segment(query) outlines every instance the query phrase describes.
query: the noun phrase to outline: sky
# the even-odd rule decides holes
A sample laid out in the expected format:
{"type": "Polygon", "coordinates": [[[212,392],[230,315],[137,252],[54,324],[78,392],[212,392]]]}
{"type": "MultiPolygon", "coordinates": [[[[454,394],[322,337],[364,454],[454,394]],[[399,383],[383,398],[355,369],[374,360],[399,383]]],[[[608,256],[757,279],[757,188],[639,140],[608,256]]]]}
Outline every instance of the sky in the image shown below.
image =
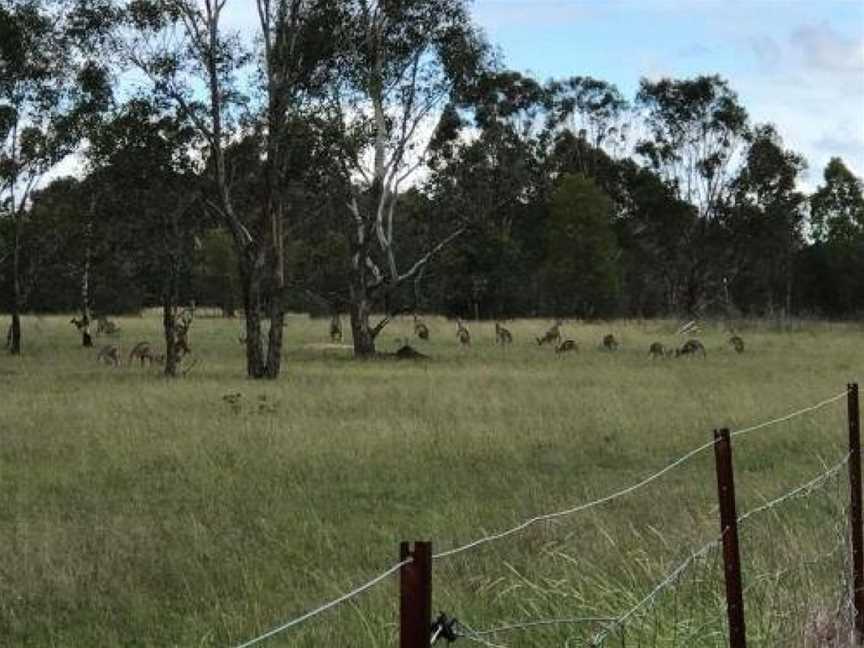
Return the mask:
{"type": "Polygon", "coordinates": [[[857,175],[864,176],[864,2],[855,0],[475,0],[473,14],[491,42],[499,48],[506,66],[544,79],[585,74],[614,83],[631,100],[641,78],[682,78],[715,73],[727,79],[755,123],[774,122],[788,147],[804,155],[810,167],[804,184],[812,187],[820,183],[824,167],[832,156],[841,156],[857,175]]]}
{"type": "MultiPolygon", "coordinates": [[[[683,78],[716,73],[728,80],[755,123],[775,123],[786,147],[802,154],[810,165],[801,185],[812,191],[821,181],[824,167],[832,156],[840,156],[859,177],[864,177],[864,0],[473,0],[473,15],[489,40],[499,51],[506,66],[543,80],[579,75],[590,76],[614,83],[630,100],[634,97],[640,78],[683,78]]],[[[254,0],[228,0],[224,25],[249,35],[254,34],[258,20],[254,0]]]]}

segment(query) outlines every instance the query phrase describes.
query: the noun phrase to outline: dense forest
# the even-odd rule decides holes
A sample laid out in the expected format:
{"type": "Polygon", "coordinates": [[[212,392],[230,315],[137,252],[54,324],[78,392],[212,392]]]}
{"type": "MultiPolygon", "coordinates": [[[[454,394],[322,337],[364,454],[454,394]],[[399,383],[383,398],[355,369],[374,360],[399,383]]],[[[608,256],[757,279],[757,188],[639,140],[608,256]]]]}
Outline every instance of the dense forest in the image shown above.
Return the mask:
{"type": "Polygon", "coordinates": [[[783,144],[782,125],[753,123],[729,81],[716,76],[641,81],[635,97],[625,97],[612,83],[586,76],[541,81],[511,70],[472,22],[468,0],[257,0],[258,35],[249,43],[224,25],[224,0],[1,0],[0,5],[0,311],[13,315],[8,344],[15,353],[22,349],[19,312],[75,312],[86,318],[162,306],[169,331],[181,305],[214,306],[245,321],[247,372],[255,378],[279,375],[285,312],[349,313],[356,355],[375,353],[375,338],[393,315],[420,312],[484,318],[527,316],[597,318],[711,315],[855,317],[864,307],[864,200],[861,182],[838,157],[830,161],[814,194],[802,192],[806,160],[783,144]],[[72,154],[79,162],[74,177],[57,177],[56,165],[72,154]]]}

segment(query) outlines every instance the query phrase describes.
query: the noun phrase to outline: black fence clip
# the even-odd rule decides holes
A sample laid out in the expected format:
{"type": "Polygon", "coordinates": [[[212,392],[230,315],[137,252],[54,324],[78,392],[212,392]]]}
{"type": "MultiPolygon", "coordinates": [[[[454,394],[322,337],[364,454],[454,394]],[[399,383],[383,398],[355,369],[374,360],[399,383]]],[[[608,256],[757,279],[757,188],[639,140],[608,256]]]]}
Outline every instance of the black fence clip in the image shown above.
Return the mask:
{"type": "Polygon", "coordinates": [[[432,644],[436,643],[438,639],[443,639],[450,643],[454,642],[460,637],[456,633],[455,627],[458,623],[457,618],[448,618],[446,614],[442,612],[433,623],[431,629],[431,634],[433,638],[432,644]]]}

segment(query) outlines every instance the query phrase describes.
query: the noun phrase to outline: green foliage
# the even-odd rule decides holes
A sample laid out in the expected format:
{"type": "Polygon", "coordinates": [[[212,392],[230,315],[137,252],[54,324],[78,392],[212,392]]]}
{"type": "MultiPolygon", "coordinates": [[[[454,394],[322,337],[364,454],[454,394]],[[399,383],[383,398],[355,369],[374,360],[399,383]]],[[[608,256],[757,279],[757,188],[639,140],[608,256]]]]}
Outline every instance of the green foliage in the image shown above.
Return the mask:
{"type": "Polygon", "coordinates": [[[864,185],[860,179],[853,175],[840,158],[835,157],[831,159],[824,171],[824,183],[811,198],[811,234],[818,240],[850,241],[861,236],[864,231],[864,185]]]}
{"type": "Polygon", "coordinates": [[[618,290],[619,272],[618,267],[619,247],[613,227],[614,210],[612,201],[592,180],[583,176],[575,175],[562,178],[552,198],[546,233],[546,291],[557,312],[589,316],[605,315],[614,312],[618,290]]]}
{"type": "Polygon", "coordinates": [[[716,216],[722,194],[728,181],[729,164],[739,142],[749,136],[747,112],[727,82],[718,76],[700,76],[692,79],[674,80],[666,78],[654,82],[642,78],[637,96],[637,106],[645,112],[645,118],[651,137],[641,140],[635,150],[678,191],[682,198],[695,204],[703,216],[710,217],[716,216]]]}

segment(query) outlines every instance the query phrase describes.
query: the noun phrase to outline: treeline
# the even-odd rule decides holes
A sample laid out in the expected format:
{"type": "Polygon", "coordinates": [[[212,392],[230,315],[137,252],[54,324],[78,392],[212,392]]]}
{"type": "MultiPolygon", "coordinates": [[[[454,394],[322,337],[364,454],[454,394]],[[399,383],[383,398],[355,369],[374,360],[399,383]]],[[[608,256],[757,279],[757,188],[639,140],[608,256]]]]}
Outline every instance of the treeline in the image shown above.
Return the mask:
{"type": "Polygon", "coordinates": [[[636,97],[624,97],[613,84],[587,77],[542,82],[505,69],[473,23],[466,0],[418,0],[407,3],[317,0],[262,2],[257,42],[244,43],[222,25],[223,0],[19,1],[0,6],[0,53],[4,77],[0,85],[0,308],[13,314],[12,348],[20,349],[19,313],[25,310],[111,314],[162,305],[167,328],[181,303],[215,306],[245,319],[248,375],[269,378],[279,374],[285,311],[349,312],[356,355],[369,355],[390,317],[403,312],[435,312],[466,317],[593,317],[725,314],[851,317],[864,310],[864,204],[862,184],[837,157],[830,162],[814,195],[801,193],[805,159],[785,147],[774,125],[751,123],[734,90],[719,76],[641,81],[636,97]],[[74,150],[81,156],[81,173],[35,189],[40,178],[74,150]]]}

